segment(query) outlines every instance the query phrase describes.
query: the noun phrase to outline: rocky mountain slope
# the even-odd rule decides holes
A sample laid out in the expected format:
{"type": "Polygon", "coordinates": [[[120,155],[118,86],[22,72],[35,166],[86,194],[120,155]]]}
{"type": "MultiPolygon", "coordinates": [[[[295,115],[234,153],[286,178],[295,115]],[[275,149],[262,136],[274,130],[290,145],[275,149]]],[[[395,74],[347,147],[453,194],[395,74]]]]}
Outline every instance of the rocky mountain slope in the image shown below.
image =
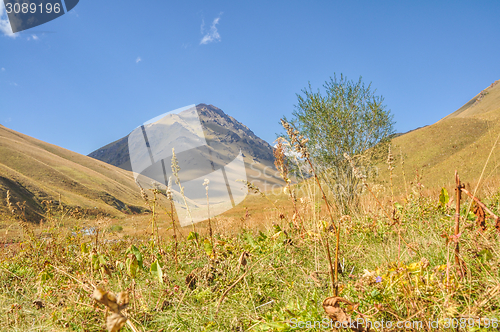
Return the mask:
{"type": "MultiPolygon", "coordinates": [[[[241,151],[243,155],[247,172],[247,179],[259,186],[264,190],[269,190],[273,185],[280,186],[282,182],[274,166],[273,148],[266,142],[258,137],[247,127],[215,106],[203,104],[196,105],[196,107],[207,144],[211,147],[211,151],[217,153],[220,159],[226,159],[226,162],[230,162],[241,151]]],[[[128,135],[92,152],[87,156],[97,159],[126,170],[132,170],[128,146],[128,135]]],[[[174,127],[171,132],[175,132],[174,127]]]]}

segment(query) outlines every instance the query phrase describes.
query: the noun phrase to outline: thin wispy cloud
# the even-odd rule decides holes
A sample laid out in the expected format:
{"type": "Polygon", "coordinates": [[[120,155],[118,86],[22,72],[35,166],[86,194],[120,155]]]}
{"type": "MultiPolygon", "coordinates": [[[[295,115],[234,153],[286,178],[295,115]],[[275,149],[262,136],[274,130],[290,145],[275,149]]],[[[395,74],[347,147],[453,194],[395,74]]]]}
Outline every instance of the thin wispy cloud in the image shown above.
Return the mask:
{"type": "Polygon", "coordinates": [[[137,63],[141,62],[142,61],[141,57],[137,57],[136,62],[137,63]]]}
{"type": "Polygon", "coordinates": [[[3,67],[2,66],[1,71],[5,71],[5,68],[3,67]]]}
{"type": "Polygon", "coordinates": [[[219,32],[218,34],[217,25],[218,24],[220,19],[220,14],[219,17],[215,18],[212,23],[208,31],[206,33],[205,30],[205,24],[203,19],[202,21],[201,30],[202,36],[204,33],[204,35],[200,42],[200,45],[207,44],[212,42],[221,41],[221,38],[219,32]]]}
{"type": "Polygon", "coordinates": [[[17,35],[13,33],[9,22],[4,3],[2,0],[0,3],[0,34],[2,34],[8,36],[12,38],[16,38],[18,36],[17,35]]]}

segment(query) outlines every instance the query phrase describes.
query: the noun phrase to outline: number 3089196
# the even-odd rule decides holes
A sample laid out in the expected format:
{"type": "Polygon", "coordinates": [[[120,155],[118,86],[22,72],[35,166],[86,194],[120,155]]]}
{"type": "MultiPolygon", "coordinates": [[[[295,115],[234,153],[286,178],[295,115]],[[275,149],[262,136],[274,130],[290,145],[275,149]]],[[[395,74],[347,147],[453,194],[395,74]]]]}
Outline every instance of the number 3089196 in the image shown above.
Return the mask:
{"type": "Polygon", "coordinates": [[[30,13],[34,14],[35,13],[44,13],[44,12],[49,14],[53,12],[57,14],[61,11],[61,7],[59,3],[52,4],[50,3],[46,3],[45,6],[41,3],[37,5],[37,4],[33,3],[27,4],[29,3],[14,3],[16,4],[6,3],[6,11],[8,14],[13,13],[17,14],[21,13],[25,14],[30,13]]]}

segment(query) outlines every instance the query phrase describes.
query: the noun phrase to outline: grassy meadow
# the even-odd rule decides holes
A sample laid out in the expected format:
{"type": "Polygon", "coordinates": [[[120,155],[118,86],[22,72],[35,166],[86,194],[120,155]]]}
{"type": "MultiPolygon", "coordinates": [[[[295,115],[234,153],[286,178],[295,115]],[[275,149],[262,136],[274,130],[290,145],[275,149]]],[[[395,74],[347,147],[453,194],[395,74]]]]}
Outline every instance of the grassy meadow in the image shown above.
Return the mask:
{"type": "MultiPolygon", "coordinates": [[[[287,185],[263,193],[249,184],[252,194],[232,210],[192,226],[180,228],[168,193],[152,189],[139,194],[130,174],[98,161],[43,143],[0,126],[0,150],[4,155],[0,169],[5,176],[0,178],[0,285],[1,331],[309,331],[341,330],[362,331],[488,331],[500,329],[500,220],[500,181],[497,147],[500,121],[500,84],[494,83],[456,112],[434,124],[394,138],[390,157],[371,168],[371,176],[361,182],[363,188],[357,208],[345,216],[335,209],[335,196],[314,175],[303,181],[289,181],[281,155],[275,151],[276,165],[287,185]],[[37,213],[39,222],[28,222],[29,213],[37,213]],[[344,328],[337,324],[344,321],[356,322],[344,328]],[[456,184],[455,169],[462,180],[456,184]]],[[[297,149],[308,160],[307,148],[297,149]]]]}
{"type": "MultiPolygon", "coordinates": [[[[252,194],[234,210],[205,222],[181,229],[176,225],[167,200],[154,199],[161,193],[146,192],[145,207],[156,212],[117,219],[100,216],[80,216],[56,202],[48,203],[43,222],[34,225],[24,221],[20,204],[9,198],[9,219],[1,224],[3,242],[0,265],[0,306],[4,313],[0,318],[0,330],[5,331],[136,331],[250,331],[331,330],[337,318],[365,319],[364,324],[346,330],[365,331],[369,320],[372,324],[370,331],[397,331],[396,323],[406,324],[404,330],[436,330],[489,331],[500,325],[500,270],[499,233],[492,218],[486,218],[484,231],[478,224],[475,207],[463,193],[460,208],[460,233],[455,232],[455,191],[426,188],[424,180],[407,173],[404,193],[391,197],[391,188],[379,183],[366,182],[359,212],[343,216],[333,209],[330,217],[318,184],[310,179],[281,192],[252,194]],[[455,261],[455,248],[458,243],[460,266],[455,261]],[[336,259],[337,228],[339,237],[338,259],[336,259]]],[[[488,208],[498,215],[500,211],[500,193],[498,189],[479,196],[488,208]]],[[[402,168],[396,164],[392,176],[401,175],[402,168]]]]}

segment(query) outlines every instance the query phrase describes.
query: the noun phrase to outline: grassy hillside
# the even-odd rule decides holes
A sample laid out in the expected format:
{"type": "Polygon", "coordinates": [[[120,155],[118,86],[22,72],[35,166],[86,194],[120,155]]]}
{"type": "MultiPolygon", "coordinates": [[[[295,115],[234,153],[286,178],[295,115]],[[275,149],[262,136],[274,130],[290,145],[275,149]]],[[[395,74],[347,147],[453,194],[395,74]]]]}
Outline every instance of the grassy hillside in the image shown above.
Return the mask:
{"type": "MultiPolygon", "coordinates": [[[[0,237],[0,284],[3,290],[0,302],[5,314],[0,317],[0,331],[291,331],[299,330],[318,331],[332,330],[334,324],[351,318],[358,322],[363,318],[373,322],[371,331],[406,331],[490,331],[500,325],[500,285],[499,222],[487,217],[465,199],[456,211],[454,197],[438,205],[439,188],[426,196],[420,185],[405,183],[411,190],[395,211],[388,195],[382,195],[379,200],[367,195],[362,197],[362,213],[332,217],[320,197],[321,190],[313,180],[294,185],[298,200],[293,200],[282,190],[271,190],[266,197],[251,195],[235,209],[193,227],[173,228],[168,202],[149,201],[153,213],[124,219],[118,223],[110,218],[78,219],[72,224],[58,215],[49,217],[39,225],[16,222],[19,240],[11,241],[2,230],[0,237]]],[[[62,194],[64,203],[85,201],[115,211],[102,197],[140,201],[128,172],[67,151],[0,127],[0,192],[10,189],[21,199],[36,207],[42,198],[62,194]]],[[[453,181],[453,170],[458,167],[462,181],[477,179],[499,131],[499,109],[477,109],[483,101],[494,104],[489,98],[500,92],[491,88],[482,100],[431,126],[416,130],[394,140],[395,153],[401,149],[406,158],[407,183],[414,168],[424,170],[424,184],[453,181]]],[[[496,192],[481,199],[494,214],[500,215],[500,194],[497,185],[496,192]]],[[[496,155],[492,154],[485,178],[492,179],[495,175],[496,155]]],[[[399,186],[403,186],[400,166],[395,175],[399,186]]],[[[365,331],[369,323],[365,320],[357,331],[365,331]]],[[[384,170],[379,177],[388,183],[388,174],[384,170]]]]}
{"type": "MultiPolygon", "coordinates": [[[[453,179],[454,169],[458,170],[462,177],[468,181],[478,181],[481,174],[500,132],[500,81],[497,81],[477,95],[457,111],[447,116],[434,124],[397,137],[393,141],[393,153],[398,161],[394,176],[394,185],[400,193],[404,190],[403,175],[400,162],[402,153],[404,160],[404,170],[408,180],[414,178],[416,169],[423,177],[422,182],[428,187],[436,187],[450,184],[453,179]]],[[[483,179],[496,179],[500,174],[499,166],[500,158],[500,152],[497,145],[493,151],[484,172],[483,179]]],[[[388,176],[387,166],[380,164],[380,178],[384,183],[388,183],[388,176]]]]}
{"type": "Polygon", "coordinates": [[[64,205],[81,207],[88,210],[97,210],[103,213],[117,216],[141,210],[137,206],[143,206],[140,195],[131,173],[99,161],[38,140],[16,132],[0,125],[0,217],[5,216],[6,208],[6,193],[9,189],[14,202],[26,202],[26,211],[31,220],[38,220],[37,214],[43,211],[42,200],[59,200],[59,194],[64,205]]]}

